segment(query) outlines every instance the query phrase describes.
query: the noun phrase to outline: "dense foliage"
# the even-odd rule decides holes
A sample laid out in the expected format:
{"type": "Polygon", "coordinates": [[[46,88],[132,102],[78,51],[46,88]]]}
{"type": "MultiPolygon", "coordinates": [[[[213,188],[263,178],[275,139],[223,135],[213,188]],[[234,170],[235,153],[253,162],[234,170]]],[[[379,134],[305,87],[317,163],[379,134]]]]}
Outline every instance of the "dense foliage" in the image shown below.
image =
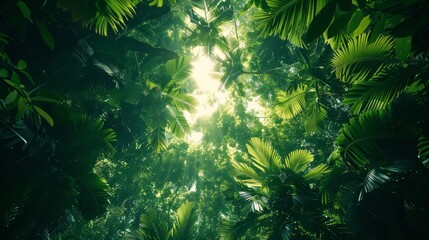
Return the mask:
{"type": "Polygon", "coordinates": [[[346,239],[428,239],[427,220],[429,216],[429,75],[429,2],[424,0],[246,0],[152,0],[78,0],[8,0],[0,8],[0,239],[346,239]]]}

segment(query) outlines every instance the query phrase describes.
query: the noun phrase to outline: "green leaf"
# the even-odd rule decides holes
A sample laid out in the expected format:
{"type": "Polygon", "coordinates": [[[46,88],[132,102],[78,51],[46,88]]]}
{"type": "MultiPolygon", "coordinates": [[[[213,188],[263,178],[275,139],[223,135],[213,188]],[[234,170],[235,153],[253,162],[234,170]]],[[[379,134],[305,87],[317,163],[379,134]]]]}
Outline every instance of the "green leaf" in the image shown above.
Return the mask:
{"type": "Polygon", "coordinates": [[[43,25],[40,21],[36,21],[36,24],[39,32],[43,40],[49,48],[52,52],[54,48],[54,40],[51,34],[44,24],[43,25]]]}
{"type": "Polygon", "coordinates": [[[56,99],[40,96],[34,96],[36,97],[32,97],[31,100],[33,101],[46,102],[57,103],[61,103],[61,101],[56,99]]]}
{"type": "Polygon", "coordinates": [[[405,61],[407,58],[410,52],[412,43],[412,36],[407,36],[409,37],[400,38],[396,38],[395,41],[395,47],[396,57],[402,61],[405,61]]]}
{"type": "Polygon", "coordinates": [[[357,36],[363,33],[369,25],[371,22],[370,16],[365,16],[360,23],[353,33],[353,36],[357,36]]]}
{"type": "Polygon", "coordinates": [[[31,17],[31,13],[28,7],[24,2],[20,1],[19,0],[16,4],[17,8],[18,7],[22,14],[24,18],[25,18],[31,22],[32,22],[31,17]]]}
{"type": "Polygon", "coordinates": [[[50,126],[53,126],[54,124],[52,117],[41,108],[35,105],[33,105],[34,109],[37,111],[39,115],[45,119],[50,126]]]}
{"type": "Polygon", "coordinates": [[[16,114],[15,119],[18,120],[22,119],[23,115],[24,116],[26,109],[26,104],[25,100],[21,95],[18,99],[18,105],[17,103],[18,110],[16,114]]]}
{"type": "Polygon", "coordinates": [[[327,38],[329,38],[333,37],[343,30],[347,25],[352,17],[354,13],[355,12],[347,12],[336,19],[329,27],[327,33],[327,38]]]}
{"type": "Polygon", "coordinates": [[[22,70],[26,69],[27,67],[27,63],[25,61],[21,60],[19,60],[16,66],[17,69],[22,70]]]}
{"type": "Polygon", "coordinates": [[[15,84],[17,85],[15,86],[19,86],[21,83],[21,79],[18,74],[14,71],[12,72],[11,81],[15,84]]]}
{"type": "Polygon", "coordinates": [[[8,95],[5,99],[4,103],[6,104],[10,104],[14,102],[17,98],[18,96],[18,92],[15,90],[10,93],[8,95]]]}
{"type": "Polygon", "coordinates": [[[5,78],[9,77],[8,71],[6,69],[2,68],[0,68],[0,76],[1,78],[5,78]]]}
{"type": "Polygon", "coordinates": [[[361,10],[356,10],[353,15],[353,16],[349,22],[348,28],[349,26],[349,31],[352,32],[358,27],[362,20],[364,16],[361,10]]]}
{"type": "Polygon", "coordinates": [[[314,18],[308,28],[306,39],[307,43],[309,43],[316,39],[318,37],[323,34],[323,32],[327,29],[331,22],[333,17],[334,17],[336,6],[336,0],[333,0],[328,3],[314,18]]]}

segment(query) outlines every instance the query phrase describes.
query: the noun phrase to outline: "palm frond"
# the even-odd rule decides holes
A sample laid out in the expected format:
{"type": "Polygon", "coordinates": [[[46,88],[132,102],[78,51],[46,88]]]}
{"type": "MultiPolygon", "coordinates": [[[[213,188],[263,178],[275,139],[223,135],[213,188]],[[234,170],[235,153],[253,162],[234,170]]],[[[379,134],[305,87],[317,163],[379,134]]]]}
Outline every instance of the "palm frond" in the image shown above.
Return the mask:
{"type": "Polygon", "coordinates": [[[411,169],[412,169],[413,163],[412,161],[404,160],[399,160],[393,162],[386,166],[379,167],[371,169],[367,174],[363,183],[363,188],[359,196],[359,201],[363,199],[365,194],[366,194],[377,189],[382,185],[392,180],[392,175],[403,173],[405,173],[411,169]]]}
{"type": "Polygon", "coordinates": [[[350,113],[357,114],[373,110],[378,110],[386,108],[393,100],[406,90],[406,88],[410,85],[412,78],[412,74],[411,74],[403,68],[398,66],[384,71],[367,81],[357,83],[352,86],[347,93],[343,103],[352,105],[350,109],[350,113]]]}
{"type": "Polygon", "coordinates": [[[104,152],[114,152],[115,150],[113,146],[112,147],[112,142],[116,141],[116,134],[112,129],[108,129],[104,128],[104,124],[101,120],[97,119],[93,119],[83,114],[78,114],[73,116],[68,128],[70,139],[69,145],[73,147],[81,150],[80,154],[84,154],[88,153],[97,154],[101,151],[104,152]]]}
{"type": "Polygon", "coordinates": [[[307,29],[314,17],[329,1],[325,0],[320,1],[312,0],[293,0],[289,1],[285,0],[266,0],[270,10],[268,13],[262,10],[257,11],[254,16],[257,28],[260,29],[263,36],[278,36],[282,39],[287,39],[293,44],[300,47],[306,47],[302,37],[307,31],[307,29]]]}
{"type": "Polygon", "coordinates": [[[275,113],[280,117],[286,119],[290,119],[294,117],[300,113],[305,109],[307,105],[306,96],[307,93],[313,91],[302,85],[303,86],[298,86],[295,90],[288,92],[282,91],[278,91],[276,95],[276,104],[274,108],[275,113]]]}
{"type": "Polygon", "coordinates": [[[80,187],[79,192],[79,209],[84,217],[88,218],[92,218],[104,212],[108,202],[109,192],[108,194],[109,187],[106,180],[100,176],[92,172],[83,172],[81,169],[79,173],[74,172],[73,177],[77,179],[77,183],[80,187]]]}
{"type": "Polygon", "coordinates": [[[235,162],[235,160],[232,164],[234,171],[234,175],[241,179],[246,186],[251,187],[260,187],[262,186],[259,174],[255,171],[252,167],[245,163],[235,162]]]}
{"type": "Polygon", "coordinates": [[[238,194],[239,197],[244,200],[245,204],[243,205],[242,206],[242,211],[247,213],[250,212],[262,212],[265,208],[268,202],[268,199],[264,196],[255,191],[239,191],[238,194]]]}
{"type": "Polygon", "coordinates": [[[157,126],[150,130],[148,137],[149,147],[156,152],[159,153],[167,148],[167,141],[165,133],[165,129],[163,127],[157,126]]]}
{"type": "Polygon", "coordinates": [[[368,39],[370,34],[364,33],[350,40],[338,50],[336,50],[332,60],[332,64],[335,69],[335,73],[337,78],[344,82],[349,83],[361,82],[366,80],[386,69],[398,63],[398,62],[394,57],[394,40],[392,37],[380,35],[374,42],[369,43],[368,39]]]}
{"type": "Polygon", "coordinates": [[[325,174],[330,172],[330,170],[328,166],[324,164],[320,164],[315,167],[311,168],[304,176],[304,179],[307,181],[316,181],[322,178],[325,174]]]}
{"type": "Polygon", "coordinates": [[[171,130],[172,134],[179,138],[185,137],[183,136],[190,131],[190,126],[187,121],[183,113],[175,109],[167,107],[169,111],[168,124],[168,128],[171,130]]]}
{"type": "Polygon", "coordinates": [[[316,99],[309,104],[309,105],[307,109],[307,117],[305,118],[305,122],[304,124],[306,131],[311,133],[317,131],[321,129],[324,122],[328,117],[326,106],[316,99]]]}
{"type": "Polygon", "coordinates": [[[294,150],[287,155],[285,159],[285,166],[293,171],[293,172],[298,173],[302,172],[308,168],[309,163],[310,163],[314,160],[314,156],[309,151],[305,150],[294,150]]]}
{"type": "Polygon", "coordinates": [[[192,112],[197,104],[196,99],[190,95],[185,93],[181,93],[178,91],[173,91],[167,93],[167,95],[173,105],[179,110],[184,110],[192,112]]]}
{"type": "Polygon", "coordinates": [[[189,57],[181,57],[183,56],[179,57],[180,58],[170,60],[165,63],[165,68],[167,73],[171,78],[171,80],[179,82],[182,81],[186,80],[189,76],[191,68],[191,58],[189,57]]]}
{"type": "Polygon", "coordinates": [[[96,32],[101,35],[106,36],[108,35],[109,27],[116,33],[125,26],[125,22],[128,18],[133,16],[135,13],[135,7],[138,3],[137,1],[119,0],[105,0],[103,6],[98,8],[98,10],[94,18],[87,24],[83,25],[90,28],[94,27],[96,32]]]}
{"type": "Polygon", "coordinates": [[[198,216],[197,214],[197,210],[194,203],[190,202],[188,203],[184,203],[177,211],[175,220],[172,228],[170,234],[172,240],[189,240],[196,239],[195,232],[195,224],[197,220],[198,216]]]}
{"type": "Polygon", "coordinates": [[[138,233],[141,238],[147,240],[168,240],[169,238],[169,228],[167,219],[165,218],[154,209],[149,209],[146,213],[142,215],[140,219],[140,223],[138,233]]]}
{"type": "Polygon", "coordinates": [[[341,133],[337,139],[344,160],[351,164],[358,169],[365,169],[369,170],[371,164],[387,161],[388,162],[399,156],[399,152],[394,153],[395,149],[390,146],[393,144],[402,144],[402,151],[406,150],[405,145],[414,139],[416,139],[418,132],[417,128],[405,123],[396,123],[392,121],[391,115],[390,111],[379,110],[381,111],[376,111],[368,112],[351,119],[349,123],[343,126],[341,133]]]}
{"type": "Polygon", "coordinates": [[[235,240],[239,239],[245,235],[247,231],[256,225],[258,217],[269,215],[266,213],[261,215],[261,213],[251,213],[247,215],[247,217],[241,220],[236,221],[228,219],[222,219],[219,231],[221,238],[221,239],[230,240],[235,240]]]}
{"type": "Polygon", "coordinates": [[[246,144],[249,153],[254,161],[252,161],[252,164],[261,171],[264,172],[280,168],[281,160],[280,156],[277,152],[270,144],[266,143],[262,140],[254,137],[255,138],[251,138],[248,144],[246,144]]]}

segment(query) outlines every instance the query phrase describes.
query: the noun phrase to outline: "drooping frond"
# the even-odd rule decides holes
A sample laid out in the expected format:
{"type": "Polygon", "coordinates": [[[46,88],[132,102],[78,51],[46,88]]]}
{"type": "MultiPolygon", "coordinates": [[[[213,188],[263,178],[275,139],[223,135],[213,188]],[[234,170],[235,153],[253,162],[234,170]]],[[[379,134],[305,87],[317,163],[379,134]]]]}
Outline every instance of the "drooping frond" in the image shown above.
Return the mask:
{"type": "Polygon", "coordinates": [[[249,153],[254,161],[252,162],[254,166],[263,172],[268,171],[272,169],[276,169],[280,168],[281,160],[280,156],[275,149],[273,149],[271,145],[258,138],[251,138],[248,144],[246,144],[249,153]]]}
{"type": "Polygon", "coordinates": [[[359,200],[362,200],[365,194],[377,189],[382,185],[392,180],[392,176],[396,174],[405,173],[411,169],[414,162],[406,160],[399,160],[393,162],[388,165],[371,169],[367,174],[363,183],[363,188],[360,193],[359,200]]]}
{"type": "Polygon", "coordinates": [[[335,73],[337,78],[344,82],[349,83],[361,82],[366,80],[379,73],[389,67],[398,63],[398,61],[393,58],[394,54],[394,40],[392,37],[380,35],[374,42],[369,43],[368,39],[370,34],[364,33],[350,40],[338,50],[336,50],[332,61],[332,64],[335,69],[335,73]]]}
{"type": "Polygon", "coordinates": [[[282,39],[286,39],[296,46],[303,47],[305,46],[302,36],[306,33],[308,27],[316,14],[327,4],[328,0],[315,1],[317,0],[266,0],[270,10],[269,12],[261,10],[257,11],[254,16],[255,18],[257,28],[260,29],[263,36],[278,36],[282,39]]]}
{"type": "Polygon", "coordinates": [[[306,94],[312,90],[307,89],[307,87],[303,86],[298,86],[298,88],[290,92],[278,91],[276,95],[276,104],[274,108],[275,113],[280,117],[286,119],[290,119],[294,117],[300,113],[305,109],[307,105],[306,98],[306,94]]]}
{"type": "Polygon", "coordinates": [[[177,211],[174,223],[172,228],[170,234],[172,240],[190,240],[195,239],[195,224],[198,218],[197,211],[194,203],[190,202],[188,203],[184,203],[177,211]]]}
{"type": "Polygon", "coordinates": [[[392,121],[391,114],[389,111],[378,111],[368,112],[351,119],[349,123],[343,126],[341,133],[337,140],[344,159],[355,167],[360,168],[368,169],[373,162],[391,161],[393,157],[398,157],[392,152],[396,149],[385,144],[401,144],[404,152],[406,149],[404,144],[415,138],[418,131],[416,128],[404,123],[396,123],[392,121]]]}
{"type": "Polygon", "coordinates": [[[381,73],[367,81],[357,83],[351,87],[347,93],[343,103],[352,105],[350,109],[350,113],[357,114],[373,110],[378,110],[386,108],[393,100],[406,90],[407,86],[411,83],[412,74],[405,69],[398,66],[381,73]]]}
{"type": "Polygon", "coordinates": [[[295,173],[299,173],[307,169],[308,168],[308,164],[310,163],[314,160],[314,156],[309,151],[305,150],[295,150],[291,152],[290,152],[285,159],[285,166],[290,169],[295,173]]]}

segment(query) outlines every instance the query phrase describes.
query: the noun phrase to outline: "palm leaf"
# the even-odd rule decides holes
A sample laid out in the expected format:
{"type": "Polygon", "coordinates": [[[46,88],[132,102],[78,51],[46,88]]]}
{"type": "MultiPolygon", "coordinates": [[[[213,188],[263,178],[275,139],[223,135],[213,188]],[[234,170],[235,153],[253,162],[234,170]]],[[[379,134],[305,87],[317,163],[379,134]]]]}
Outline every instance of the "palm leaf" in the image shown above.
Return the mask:
{"type": "Polygon", "coordinates": [[[280,167],[281,161],[280,155],[273,149],[271,145],[265,142],[258,138],[251,138],[248,144],[246,144],[249,153],[254,161],[251,163],[258,169],[263,172],[269,171],[273,169],[277,169],[280,167]]]}
{"type": "Polygon", "coordinates": [[[311,133],[314,132],[318,131],[322,127],[322,123],[327,119],[328,115],[327,113],[326,106],[320,102],[316,99],[309,104],[309,105],[307,109],[307,116],[304,124],[306,131],[311,133]]]}
{"type": "Polygon", "coordinates": [[[154,150],[155,152],[159,153],[167,148],[167,141],[165,133],[165,129],[163,127],[157,126],[159,127],[155,127],[149,131],[149,137],[148,135],[149,140],[149,144],[150,148],[154,150]]]}
{"type": "Polygon", "coordinates": [[[73,116],[72,115],[72,120],[69,124],[68,128],[70,136],[69,141],[70,146],[80,150],[80,154],[84,155],[89,153],[93,154],[97,154],[101,151],[102,152],[114,152],[115,150],[113,146],[112,147],[112,142],[116,141],[116,136],[115,132],[111,129],[105,129],[104,124],[101,120],[97,119],[93,119],[83,114],[78,114],[73,116]]]}
{"type": "Polygon", "coordinates": [[[195,224],[198,218],[197,211],[194,203],[190,202],[191,203],[186,203],[179,207],[177,211],[176,218],[170,233],[172,240],[189,240],[196,239],[195,232],[195,224]]]}
{"type": "Polygon", "coordinates": [[[381,72],[381,71],[398,63],[398,61],[394,59],[394,38],[380,35],[374,42],[369,43],[368,38],[369,34],[364,33],[350,40],[338,50],[336,50],[332,60],[332,64],[335,69],[335,73],[337,78],[344,82],[349,83],[362,82],[381,72]]]}
{"type": "Polygon", "coordinates": [[[238,177],[245,185],[251,188],[257,187],[261,187],[262,185],[259,174],[255,171],[252,167],[245,163],[235,162],[235,160],[232,164],[234,171],[234,175],[238,177]]]}
{"type": "Polygon", "coordinates": [[[189,76],[191,68],[191,58],[189,57],[181,57],[183,56],[179,57],[180,58],[170,60],[165,63],[165,68],[167,73],[171,78],[174,81],[180,82],[181,81],[186,80],[189,76]]]}
{"type": "Polygon", "coordinates": [[[359,196],[359,201],[363,199],[364,195],[379,188],[387,182],[392,181],[392,175],[396,174],[405,173],[411,169],[412,169],[413,163],[412,161],[404,160],[395,161],[388,165],[371,169],[367,174],[363,183],[363,188],[359,196]]]}
{"type": "Polygon", "coordinates": [[[278,91],[276,95],[276,104],[274,108],[275,113],[280,117],[286,119],[290,119],[294,117],[300,113],[305,109],[307,105],[305,97],[307,93],[313,91],[304,86],[298,86],[298,88],[290,92],[278,91]]]}
{"type": "Polygon", "coordinates": [[[394,68],[386,70],[367,81],[357,83],[351,87],[347,93],[343,103],[352,105],[350,109],[350,113],[357,114],[368,111],[384,109],[397,97],[404,92],[411,82],[412,75],[403,68],[398,66],[394,68]]]}
{"type": "Polygon", "coordinates": [[[190,131],[190,126],[187,121],[183,113],[172,108],[168,107],[167,108],[169,111],[168,126],[171,131],[176,137],[180,138],[184,137],[184,135],[190,131]]]}
{"type": "Polygon", "coordinates": [[[270,11],[266,12],[262,10],[257,11],[254,16],[257,28],[260,29],[263,36],[278,36],[282,39],[287,39],[293,44],[301,47],[305,46],[302,36],[306,33],[308,27],[316,14],[329,2],[325,0],[320,1],[310,0],[293,0],[289,1],[285,0],[267,0],[270,11]]]}
{"type": "Polygon", "coordinates": [[[82,172],[73,175],[80,187],[79,191],[80,195],[79,204],[79,209],[84,217],[88,218],[92,218],[100,214],[105,212],[105,208],[108,203],[109,192],[108,194],[109,187],[106,180],[100,176],[92,172],[87,173],[80,171],[82,172]]]}
{"type": "Polygon", "coordinates": [[[192,112],[195,108],[196,104],[196,99],[193,97],[187,94],[176,91],[173,90],[172,92],[168,93],[167,92],[168,97],[173,105],[178,109],[180,110],[184,110],[192,112]]]}
{"type": "Polygon", "coordinates": [[[239,197],[243,199],[246,203],[242,208],[243,212],[262,212],[263,210],[266,206],[268,202],[268,199],[264,196],[262,196],[255,191],[239,191],[238,193],[239,197]]]}
{"type": "Polygon", "coordinates": [[[221,239],[230,240],[235,240],[239,239],[244,236],[249,229],[254,228],[257,223],[257,219],[269,216],[269,214],[265,213],[253,213],[253,212],[249,214],[245,218],[241,220],[235,221],[228,219],[222,219],[219,231],[221,238],[221,239]]]}
{"type": "Polygon", "coordinates": [[[291,152],[290,152],[285,159],[285,166],[290,169],[295,173],[299,173],[307,169],[308,168],[308,164],[310,163],[314,160],[314,156],[309,151],[305,150],[295,150],[291,152]]]}
{"type": "Polygon", "coordinates": [[[142,239],[149,240],[168,240],[169,238],[169,232],[168,219],[164,218],[154,209],[149,209],[146,213],[141,216],[140,220],[139,231],[138,230],[139,235],[142,239]]]}
{"type": "Polygon", "coordinates": [[[331,172],[328,166],[324,164],[320,164],[315,167],[311,168],[304,176],[304,179],[307,181],[311,181],[318,180],[327,173],[331,172]]]}
{"type": "Polygon", "coordinates": [[[390,147],[393,143],[402,144],[402,150],[405,151],[404,144],[415,138],[416,140],[417,129],[409,124],[401,123],[396,123],[392,121],[391,115],[390,111],[371,111],[373,112],[368,112],[351,119],[349,123],[343,126],[340,136],[336,139],[340,147],[340,150],[345,160],[358,169],[369,169],[371,164],[379,162],[389,162],[395,154],[385,151],[389,148],[391,152],[395,150],[390,147]],[[383,143],[388,145],[383,145],[383,143]]]}

